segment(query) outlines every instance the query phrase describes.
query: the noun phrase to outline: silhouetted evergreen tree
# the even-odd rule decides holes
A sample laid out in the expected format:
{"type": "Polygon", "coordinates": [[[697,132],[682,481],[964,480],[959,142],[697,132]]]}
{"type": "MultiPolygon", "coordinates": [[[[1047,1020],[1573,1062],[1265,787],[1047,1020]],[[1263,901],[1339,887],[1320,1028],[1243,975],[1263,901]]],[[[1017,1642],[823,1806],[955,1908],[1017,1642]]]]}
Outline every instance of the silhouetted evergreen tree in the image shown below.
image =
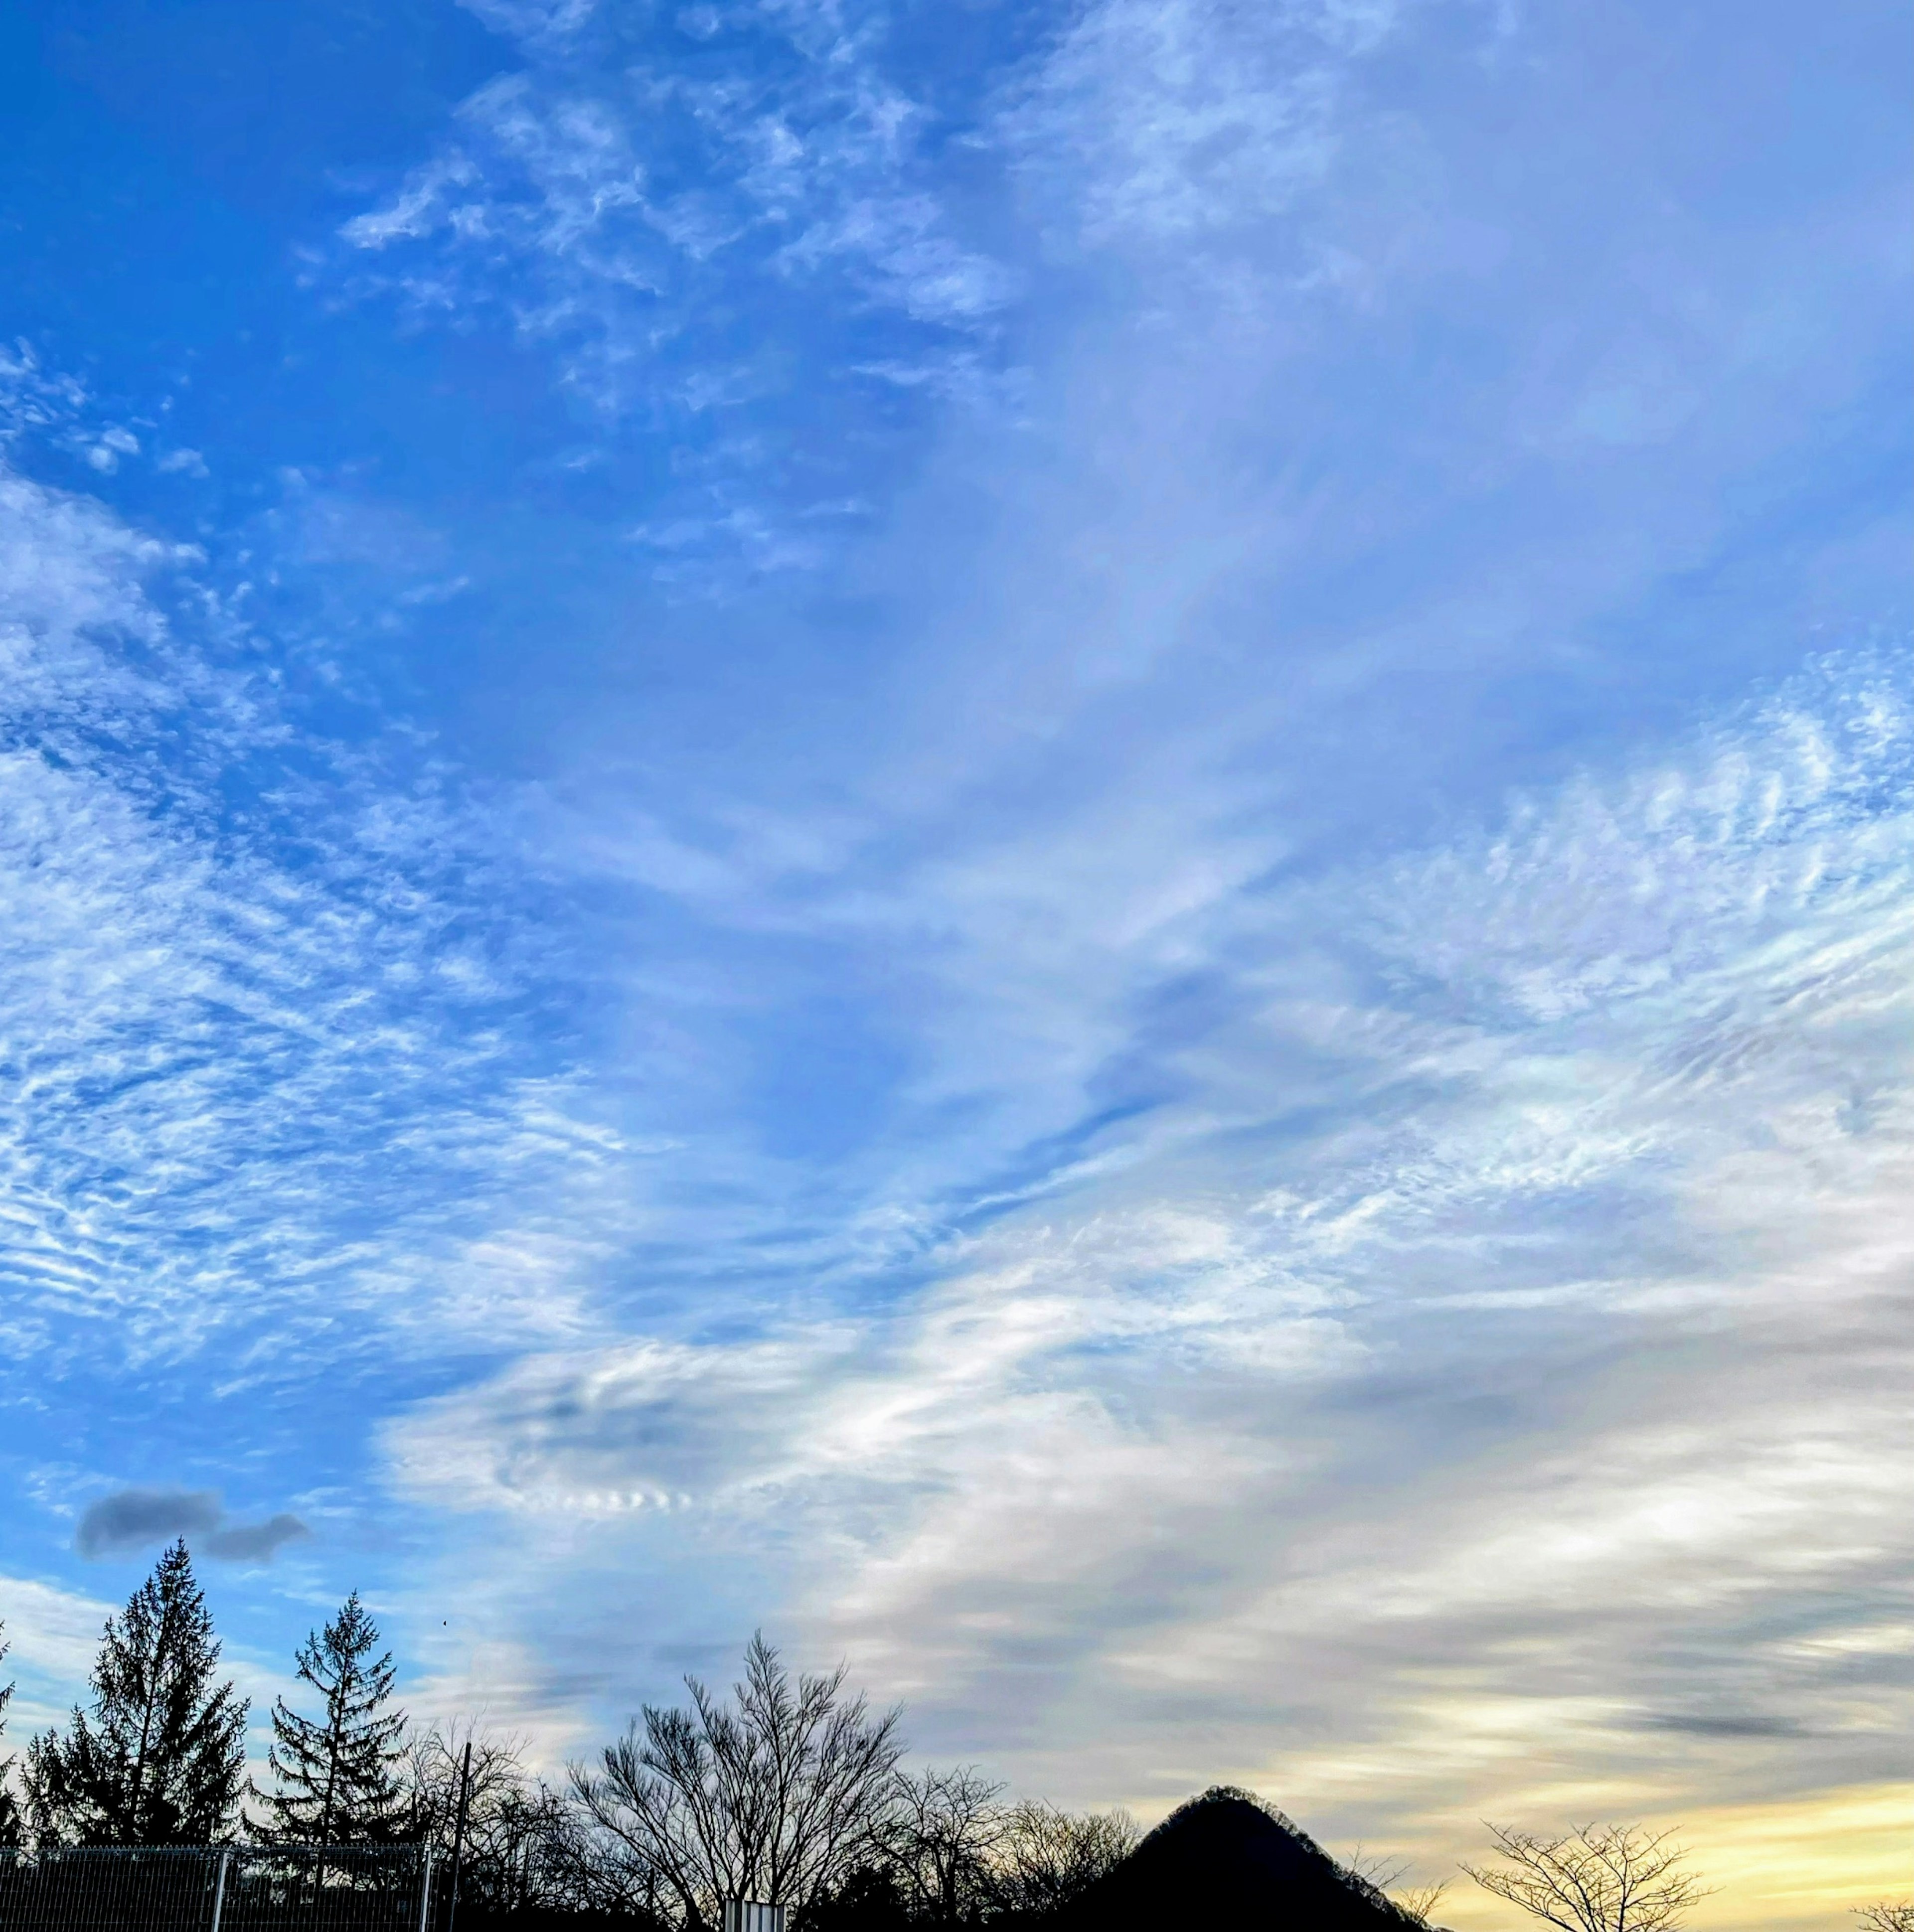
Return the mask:
{"type": "MultiPolygon", "coordinates": [[[[17,1846],[21,1839],[21,1821],[17,1804],[11,1786],[11,1774],[15,1760],[12,1756],[0,1758],[0,1849],[17,1846]]],[[[0,1688],[0,1734],[5,1730],[5,1710],[12,1697],[15,1686],[11,1681],[0,1688]]],[[[0,1661],[3,1661],[11,1646],[0,1640],[0,1661]]]]}
{"type": "Polygon", "coordinates": [[[221,1650],[183,1539],[164,1554],[118,1618],[108,1618],[92,1679],[95,1694],[92,1720],[77,1706],[68,1736],[52,1730],[29,1742],[26,1773],[29,1814],[42,1842],[165,1845],[212,1843],[230,1830],[243,1780],[247,1701],[235,1698],[233,1684],[213,1682],[221,1650]]]}
{"type": "Polygon", "coordinates": [[[309,1719],[277,1699],[272,1713],[275,1739],[268,1757],[278,1789],[264,1796],[269,1816],[256,1827],[266,1842],[334,1844],[389,1841],[400,1834],[404,1799],[396,1768],[403,1755],[404,1712],[387,1709],[395,1675],[390,1652],[379,1654],[379,1631],[356,1590],[322,1631],[312,1633],[297,1654],[298,1676],[323,1700],[323,1718],[309,1719]]]}

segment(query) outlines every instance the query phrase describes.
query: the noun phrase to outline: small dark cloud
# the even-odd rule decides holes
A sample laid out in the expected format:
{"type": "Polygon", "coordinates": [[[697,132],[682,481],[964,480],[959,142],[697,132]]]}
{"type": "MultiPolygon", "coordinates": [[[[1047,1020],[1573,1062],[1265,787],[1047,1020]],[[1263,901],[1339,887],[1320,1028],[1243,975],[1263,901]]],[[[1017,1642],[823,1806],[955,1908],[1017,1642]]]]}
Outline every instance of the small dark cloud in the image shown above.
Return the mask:
{"type": "Polygon", "coordinates": [[[170,1489],[128,1489],[99,1499],[84,1511],[75,1534],[75,1547],[80,1556],[91,1560],[184,1536],[206,1554],[217,1559],[240,1562],[268,1562],[282,1545],[311,1533],[297,1517],[282,1513],[256,1525],[234,1522],[227,1519],[218,1492],[170,1489]]]}
{"type": "Polygon", "coordinates": [[[269,1562],[284,1544],[309,1536],[308,1528],[295,1516],[282,1512],[260,1523],[233,1526],[218,1531],[206,1539],[203,1546],[209,1556],[227,1561],[269,1562]]]}
{"type": "Polygon", "coordinates": [[[89,1506],[80,1520],[74,1544],[81,1556],[91,1559],[183,1535],[199,1536],[215,1530],[223,1513],[220,1496],[215,1492],[161,1489],[130,1489],[104,1497],[89,1506]]]}

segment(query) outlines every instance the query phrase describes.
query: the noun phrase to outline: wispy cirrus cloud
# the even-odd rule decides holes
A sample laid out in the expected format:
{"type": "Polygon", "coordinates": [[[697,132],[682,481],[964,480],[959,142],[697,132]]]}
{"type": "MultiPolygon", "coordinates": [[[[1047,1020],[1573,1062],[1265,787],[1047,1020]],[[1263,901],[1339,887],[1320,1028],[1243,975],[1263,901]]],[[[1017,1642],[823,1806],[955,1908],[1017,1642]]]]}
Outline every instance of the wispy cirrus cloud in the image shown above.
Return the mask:
{"type": "MultiPolygon", "coordinates": [[[[197,553],[146,537],[95,503],[14,472],[0,472],[0,639],[9,667],[0,736],[0,812],[8,859],[0,880],[0,1042],[10,1073],[0,1122],[10,1352],[20,1366],[100,1350],[174,1356],[223,1339],[238,1376],[298,1353],[346,1311],[404,1326],[422,1294],[449,1312],[470,1274],[458,1257],[509,1238],[491,1210],[461,1228],[425,1202],[450,1175],[479,1197],[601,1159],[617,1137],[570,1118],[563,1066],[500,1028],[543,970],[481,906],[507,878],[509,836],[453,794],[399,741],[320,736],[246,647],[247,627],[197,553]],[[323,1277],[338,1297],[323,1314],[309,1298],[323,1277]]],[[[569,1318],[549,1285],[521,1310],[536,1326],[569,1318]]],[[[490,1298],[486,1321],[510,1326],[505,1301],[490,1298]]]]}
{"type": "Polygon", "coordinates": [[[844,554],[831,508],[854,495],[827,448],[846,437],[902,454],[901,436],[948,410],[1002,422],[1014,417],[1029,383],[1019,345],[1038,310],[1045,330],[1079,299],[1059,283],[1032,309],[1033,284],[1055,280],[1054,243],[1122,254],[1167,238],[1257,233],[1324,184],[1343,139],[1347,77],[1399,27],[1396,8],[1145,8],[1109,3],[1043,14],[1003,34],[995,63],[959,78],[924,60],[913,33],[885,7],[765,4],[684,8],[669,17],[599,8],[474,8],[527,62],[463,102],[455,133],[379,205],[349,218],[314,276],[353,296],[395,297],[413,317],[499,322],[552,356],[560,381],[601,409],[605,435],[665,433],[676,441],[666,510],[633,526],[663,579],[688,582],[727,558],[753,574],[817,568],[844,554]],[[826,398],[834,430],[815,434],[826,398]]]}
{"type": "MultiPolygon", "coordinates": [[[[787,1574],[818,1643],[849,1646],[951,1750],[989,1750],[1029,1785],[1068,1789],[1089,1700],[1104,1713],[1096,1792],[1168,1798],[1186,1776],[1173,1753],[1200,1711],[1210,1757],[1351,1828],[1438,1847],[1472,1804],[1636,1802],[1680,1807],[1712,1790],[1882,1774],[1906,1673],[1906,1540],[1894,1499],[1909,1478],[1893,1391],[1904,1378],[1909,1251],[1898,1208],[1914,1164],[1910,693],[1898,655],[1840,658],[1642,767],[1530,798],[1490,828],[1376,868],[1203,900],[1184,915],[1174,975],[1228,974],[1240,992],[1212,1026],[1158,1049],[1158,1088],[1179,1097],[1100,1130],[1095,1153],[1047,1192],[933,1252],[923,1292],[863,1318],[527,1358],[497,1380],[416,1409],[390,1436],[397,1477],[422,1499],[521,1517],[548,1538],[587,1522],[635,1556],[690,1526],[787,1574]],[[1552,1784],[1534,1726],[1572,1729],[1574,1768],[1552,1784]],[[1023,1720],[993,1702],[988,1739],[963,1714],[1015,1679],[1023,1720]]],[[[951,964],[954,987],[1017,976],[1016,931],[993,927],[951,964]]]]}
{"type": "Polygon", "coordinates": [[[1089,247],[1186,243],[1279,217],[1324,180],[1345,132],[1339,112],[1351,67],[1389,41],[1405,10],[1394,0],[1316,0],[1272,6],[1103,0],[1065,16],[1051,44],[1004,87],[991,133],[1014,161],[1041,214],[1062,238],[1089,247]]]}
{"type": "MultiPolygon", "coordinates": [[[[566,866],[697,934],[695,947],[634,938],[631,984],[653,1132],[696,1119],[647,1196],[654,1288],[585,1347],[533,1348],[495,1376],[410,1408],[383,1434],[395,1480],[425,1507],[474,1514],[461,1563],[499,1524],[620,1606],[696,1551],[701,1632],[773,1598],[805,1640],[911,1697],[927,1744],[993,1760],[1024,1788],[1155,1806],[1229,1771],[1347,1832],[1453,1858],[1483,1812],[1768,1796],[1885,1774],[1870,1700],[1900,1708],[1903,1542],[1885,1499],[1906,1474],[1890,1409],[1906,1258],[1890,1204],[1906,1186],[1907,688],[1898,652],[1843,655],[1750,707],[1750,664],[1797,664],[1821,583],[1851,580],[1809,513],[1751,548],[1731,536],[1753,423],[1777,479],[1875,377],[1822,344],[1881,340],[1878,208],[1797,233],[1784,207],[1716,219],[1663,191],[1684,170],[1678,88],[1638,100],[1598,139],[1571,74],[1662,70],[1565,26],[1509,51],[1486,9],[1136,8],[1112,0],[1048,18],[955,110],[994,254],[1017,271],[994,326],[1025,368],[1016,443],[946,424],[921,496],[860,538],[856,590],[888,601],[854,702],[831,682],[831,627],[788,686],[765,652],[765,707],[819,723],[754,738],[752,758],[691,767],[648,738],[658,783],[581,755],[551,787],[543,836],[566,866]],[[1844,262],[1791,322],[1794,247],[1844,262]],[[1669,587],[1709,584],[1705,622],[1669,587]],[[1512,151],[1555,158],[1514,184],[1512,151]]],[[[598,1610],[524,1688],[540,1710],[626,1698],[598,1610]]],[[[514,1570],[484,1592],[497,1634],[548,1625],[544,1588],[514,1570]]],[[[739,544],[785,542],[777,484],[724,502],[739,544]]],[[[629,160],[629,110],[602,89],[576,151],[629,160]]],[[[743,424],[758,405],[720,348],[710,389],[743,424]]],[[[1847,558],[1886,555],[1859,508],[1847,558]]],[[[639,525],[662,555],[703,526],[639,525]]]]}
{"type": "Polygon", "coordinates": [[[840,387],[854,382],[858,302],[933,332],[920,346],[987,329],[1014,286],[1005,268],[960,239],[924,166],[930,113],[885,73],[883,10],[775,6],[681,9],[672,19],[630,20],[607,10],[480,11],[520,47],[529,66],[488,84],[461,105],[457,139],[413,172],[390,201],[344,224],[345,274],[361,287],[389,286],[420,311],[503,309],[518,329],[555,346],[566,379],[605,406],[681,423],[734,401],[785,392],[796,364],[840,387]],[[746,304],[752,326],[737,334],[721,318],[746,304]]]}

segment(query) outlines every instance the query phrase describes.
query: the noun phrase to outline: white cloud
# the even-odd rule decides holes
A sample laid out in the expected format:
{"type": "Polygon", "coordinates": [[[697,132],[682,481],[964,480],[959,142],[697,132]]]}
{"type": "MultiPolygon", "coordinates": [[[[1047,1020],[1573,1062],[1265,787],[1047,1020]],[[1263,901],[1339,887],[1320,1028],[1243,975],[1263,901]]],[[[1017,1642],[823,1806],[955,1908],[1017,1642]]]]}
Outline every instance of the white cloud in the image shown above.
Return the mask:
{"type": "Polygon", "coordinates": [[[88,1595],[67,1592],[30,1579],[11,1576],[0,1581],[5,1640],[11,1646],[9,1663],[62,1681],[83,1680],[92,1665],[102,1625],[116,1606],[88,1595]]]}
{"type": "Polygon", "coordinates": [[[801,426],[827,393],[841,430],[861,422],[878,444],[896,442],[900,410],[958,403],[1001,411],[1011,396],[1000,336],[1021,286],[1016,271],[964,230],[978,224],[938,186],[936,154],[950,131],[895,78],[883,9],[804,5],[693,10],[675,22],[569,8],[482,8],[481,17],[514,41],[527,66],[488,83],[461,104],[452,134],[381,203],[349,219],[319,272],[355,296],[395,299],[414,315],[506,326],[547,356],[559,383],[590,402],[611,444],[662,430],[673,440],[672,478],[640,529],[655,552],[658,580],[707,595],[767,574],[815,571],[843,555],[844,533],[819,521],[845,494],[835,479],[843,459],[805,441],[801,426]],[[702,41],[699,62],[675,57],[702,41]]]}
{"type": "Polygon", "coordinates": [[[441,1324],[467,1315],[491,1336],[563,1332],[575,1316],[583,1245],[560,1236],[552,1184],[590,1177],[617,1154],[534,1045],[501,1035],[492,1016],[524,986],[527,958],[493,919],[473,919],[472,881],[509,890],[495,834],[471,808],[386,762],[404,746],[326,745],[305,736],[263,677],[215,662],[235,626],[215,592],[185,578],[192,558],[131,530],[98,505],[0,472],[0,642],[8,668],[0,759],[0,1053],[14,1071],[0,1113],[0,1256],[15,1286],[5,1322],[19,1360],[52,1348],[176,1354],[246,1334],[236,1378],[299,1352],[347,1316],[407,1334],[424,1304],[441,1324]],[[164,582],[168,602],[214,614],[209,638],[183,635],[148,590],[164,582]],[[486,1202],[478,1214],[452,1208],[424,1177],[455,1175],[486,1202]]]}
{"type": "MultiPolygon", "coordinates": [[[[1231,962],[1252,993],[1223,1032],[1176,1056],[1182,1094],[1044,1197],[930,1258],[931,1284],[859,1319],[768,1318],[749,1340],[678,1335],[524,1361],[501,1378],[414,1411],[390,1438],[397,1474],[419,1495],[459,1507],[623,1522],[642,1548],[647,1510],[692,1513],[722,1540],[778,1523],[810,1640],[902,1690],[942,1748],[991,1751],[1028,1786],[1158,1802],[1194,1777],[1188,1754],[1268,1780],[1294,1805],[1378,1830],[1376,1766],[1394,1756],[1385,1815],[1407,1841],[1458,1804],[1553,1803],[1534,1726],[1572,1726],[1581,1790],[1646,1779],[1668,1804],[1774,1780],[1790,1760],[1834,1783],[1885,1766],[1874,1710],[1901,1709],[1900,1652],[1864,1641],[1906,1614],[1906,1305],[1914,1263],[1900,1203],[1914,1186],[1909,694],[1897,660],[1841,658],[1636,772],[1572,783],[1435,850],[1277,892],[1203,892],[1119,927],[1105,945],[1163,971],[1231,962]],[[1329,1061],[1307,1128],[1285,1125],[1279,1066],[1329,1061]],[[1417,1756],[1438,1708],[1454,1748],[1417,1756]],[[1081,1738],[1095,1732],[1100,1782],[1086,1786],[1081,1738]]],[[[1029,928],[990,920],[949,960],[950,988],[1019,981],[1029,928]]],[[[1131,982],[1077,992],[1125,1005],[1131,982]]]]}
{"type": "MultiPolygon", "coordinates": [[[[632,1033],[661,1131],[701,1119],[647,1205],[672,1285],[602,1340],[569,1337],[405,1416],[386,1437],[395,1477],[426,1504],[500,1514],[566,1579],[696,1569],[701,1631],[779,1610],[805,1643],[910,1694],[927,1744],[996,1760],[1026,1789],[1152,1804],[1231,1768],[1358,1831],[1440,1844],[1452,1816],[1642,1784],[1667,1796],[1873,1777],[1883,1762],[1858,1706],[1903,1709],[1900,1678],[1762,1672],[1802,1629],[1825,1645],[1895,1624],[1906,1546],[1885,1498],[1907,1472],[1881,1392],[1906,1368],[1894,1324],[1908,1261],[1892,1204],[1908,1190],[1908,693],[1897,658],[1834,659],[1792,691],[1670,747],[1670,711],[1799,649],[1793,604],[1699,643],[1644,587],[1743,567],[1724,512],[1756,441],[1777,472],[1857,396],[1852,372],[1765,326],[1786,244],[1678,224],[1648,250],[1602,226],[1608,184],[1512,190],[1496,113],[1573,115],[1570,82],[1463,88],[1433,109],[1404,76],[1481,68],[1467,20],[1440,48],[1406,32],[1442,10],[1132,7],[1086,6],[985,101],[978,155],[1009,163],[1023,194],[993,301],[1039,299],[1055,339],[1011,440],[953,430],[855,586],[908,614],[841,741],[804,689],[780,688],[804,744],[692,771],[649,788],[575,766],[556,782],[542,837],[578,874],[694,923],[696,959],[648,953],[631,968],[632,1033]],[[840,1158],[767,1154],[744,1034],[802,1024],[786,980],[815,970],[896,1044],[899,1071],[867,1135],[840,1158]],[[1590,746],[1591,770],[1457,831],[1456,800],[1490,801],[1513,761],[1558,774],[1561,737],[1590,746]],[[1050,285],[1058,260],[1122,286],[1108,302],[1050,285]]],[[[822,220],[805,137],[773,116],[755,125],[754,206],[822,220]]],[[[726,532],[771,554],[777,524],[737,495],[637,531],[666,560],[726,532]]],[[[606,1661],[584,1611],[548,1666],[611,1705],[654,1687],[648,1658],[606,1661]]],[[[676,209],[667,241],[714,262],[744,232],[701,203],[676,209]]],[[[917,218],[904,178],[860,230],[869,275],[917,218]]],[[[554,1624],[539,1587],[514,1574],[488,1586],[500,1630],[554,1624]]],[[[638,163],[600,130],[570,148],[615,187],[638,163]]],[[[1635,143],[1615,196],[1653,198],[1666,156],[1635,143]]],[[[696,392],[716,409],[758,392],[722,368],[696,392]]]]}
{"type": "Polygon", "coordinates": [[[344,224],[341,238],[363,255],[429,242],[429,254],[389,272],[410,300],[425,308],[506,304],[520,328],[566,344],[567,377],[618,407],[686,394],[660,366],[666,346],[701,327],[701,311],[729,277],[738,299],[754,278],[807,278],[827,268],[849,272],[870,297],[920,322],[966,330],[1003,305],[1011,286],[1002,267],[958,242],[933,194],[908,184],[924,111],[882,76],[874,22],[850,28],[819,9],[758,10],[748,25],[768,55],[705,80],[573,37],[587,10],[491,10],[488,22],[519,39],[534,64],[482,88],[460,107],[461,139],[413,170],[392,202],[344,224]]]}
{"type": "Polygon", "coordinates": [[[582,28],[598,10],[599,0],[461,0],[461,4],[493,31],[526,40],[561,39],[582,28]]]}
{"type": "Polygon", "coordinates": [[[1273,4],[1196,0],[1102,0],[1080,10],[1006,98],[995,132],[1023,166],[1038,204],[1050,220],[1089,242],[1161,242],[1264,220],[1281,213],[1325,178],[1338,141],[1337,109],[1345,68],[1389,38],[1402,10],[1393,0],[1292,0],[1273,4]]]}

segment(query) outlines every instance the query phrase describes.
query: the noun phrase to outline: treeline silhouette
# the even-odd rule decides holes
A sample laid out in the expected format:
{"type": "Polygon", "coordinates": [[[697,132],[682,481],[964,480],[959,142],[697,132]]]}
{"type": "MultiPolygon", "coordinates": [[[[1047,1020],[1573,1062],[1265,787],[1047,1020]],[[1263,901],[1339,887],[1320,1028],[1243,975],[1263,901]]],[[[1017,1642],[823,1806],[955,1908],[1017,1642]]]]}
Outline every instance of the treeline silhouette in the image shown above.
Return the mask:
{"type": "MultiPolygon", "coordinates": [[[[793,1675],[762,1636],[753,1638],[729,1699],[687,1677],[686,1706],[646,1706],[622,1735],[554,1784],[528,1772],[511,1738],[412,1723],[395,1702],[394,1660],[356,1592],[296,1652],[296,1691],[275,1701],[263,1780],[246,1773],[247,1702],[219,1673],[220,1646],[184,1540],[170,1548],[103,1633],[86,1706],[28,1743],[23,1762],[0,1757],[0,1849],[254,1845],[253,1860],[305,1858],[317,1886],[329,1868],[389,1847],[419,1847],[407,1871],[449,1870],[462,1931],[581,1932],[587,1927],[716,1932],[732,1899],[784,1906],[790,1932],[917,1932],[934,1927],[1005,1932],[1117,1932],[1239,1923],[1277,1932],[1397,1932],[1427,1924],[1441,1887],[1391,1899],[1399,1871],[1351,1870],[1253,1793],[1217,1786],[1182,1807],[1146,1837],[1124,1811],[1077,1812],[1007,1796],[973,1768],[906,1768],[900,1710],[876,1711],[836,1672],[793,1675]]],[[[1703,1892],[1668,1833],[1593,1826],[1552,1838],[1496,1829],[1497,1867],[1464,1868],[1498,1896],[1575,1932],[1670,1932],[1703,1892]]],[[[1871,1923],[1898,1928],[1900,1907],[1880,1906],[1871,1923]]],[[[0,1685],[0,1733],[13,1687],[0,1685]]]]}
{"type": "Polygon", "coordinates": [[[899,1710],[875,1711],[835,1672],[794,1675],[762,1636],[753,1639],[729,1699],[687,1678],[688,1706],[645,1708],[621,1736],[556,1784],[527,1772],[512,1739],[410,1723],[395,1700],[395,1666],[356,1592],[296,1652],[297,1693],[275,1700],[264,1778],[248,1778],[245,1743],[249,1706],[219,1674],[221,1648],[184,1540],[170,1548],[102,1634],[88,1705],[29,1743],[22,1765],[0,1761],[0,1844],[37,1848],[252,1844],[276,1847],[427,1845],[458,1868],[461,1927],[645,1927],[658,1932],[710,1932],[730,1898],[785,1906],[793,1932],[898,1932],[921,1928],[1064,1928],[1077,1923],[1161,1924],[1171,1903],[1205,1917],[1279,1886],[1321,1928],[1419,1923],[1247,1794],[1216,1791],[1185,1808],[1146,1839],[1123,1811],[1077,1813],[1006,1795],[972,1768],[906,1769],[899,1710]]]}

